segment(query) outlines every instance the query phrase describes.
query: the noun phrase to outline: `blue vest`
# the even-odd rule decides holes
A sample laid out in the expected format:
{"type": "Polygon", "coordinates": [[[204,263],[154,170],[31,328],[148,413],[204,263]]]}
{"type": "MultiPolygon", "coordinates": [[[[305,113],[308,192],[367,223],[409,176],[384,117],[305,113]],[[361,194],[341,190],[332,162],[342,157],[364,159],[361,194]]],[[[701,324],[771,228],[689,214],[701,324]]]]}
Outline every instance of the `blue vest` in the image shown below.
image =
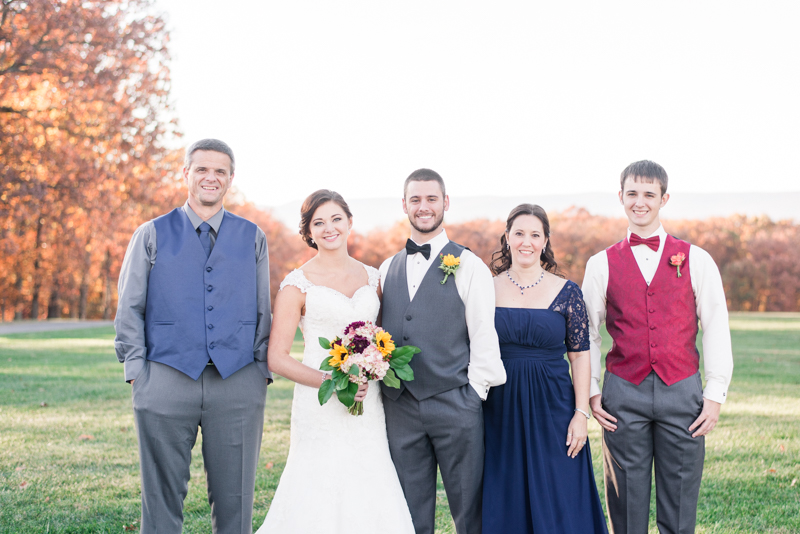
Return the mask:
{"type": "Polygon", "coordinates": [[[212,252],[207,259],[196,231],[182,207],[153,220],[156,229],[157,255],[149,276],[145,318],[145,335],[148,360],[168,365],[197,380],[211,359],[224,379],[255,360],[253,351],[257,318],[255,241],[256,225],[225,211],[212,252]]]}

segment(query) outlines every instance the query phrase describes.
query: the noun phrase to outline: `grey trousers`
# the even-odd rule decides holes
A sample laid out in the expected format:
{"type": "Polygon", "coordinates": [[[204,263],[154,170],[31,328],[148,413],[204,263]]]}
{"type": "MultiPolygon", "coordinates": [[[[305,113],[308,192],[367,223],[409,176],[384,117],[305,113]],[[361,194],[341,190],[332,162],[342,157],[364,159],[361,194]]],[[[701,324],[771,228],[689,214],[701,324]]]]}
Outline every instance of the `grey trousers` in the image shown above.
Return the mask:
{"type": "Polygon", "coordinates": [[[603,431],[603,455],[606,501],[612,534],[646,534],[648,530],[652,472],[655,465],[656,506],[657,526],[661,534],[687,534],[695,532],[696,512],[704,459],[704,437],[692,438],[688,428],[701,412],[703,404],[701,377],[698,373],[668,387],[653,371],[637,386],[606,371],[602,395],[603,408],[618,419],[616,432],[603,431]]]}
{"type": "Polygon", "coordinates": [[[198,427],[202,427],[203,439],[202,451],[207,479],[208,500],[211,506],[212,533],[217,534],[252,534],[252,512],[256,468],[261,444],[266,393],[266,380],[254,362],[223,380],[214,366],[208,366],[197,381],[166,365],[148,361],[132,386],[134,416],[139,444],[142,487],[142,534],[181,534],[183,521],[183,503],[187,494],[190,475],[191,450],[196,442],[198,427]]]}
{"type": "Polygon", "coordinates": [[[390,451],[412,518],[416,534],[433,534],[435,521],[437,462],[441,473],[451,512],[458,534],[480,534],[482,515],[482,493],[484,454],[484,425],[481,399],[470,385],[465,385],[419,401],[406,389],[395,402],[384,395],[384,406],[390,451]]]}

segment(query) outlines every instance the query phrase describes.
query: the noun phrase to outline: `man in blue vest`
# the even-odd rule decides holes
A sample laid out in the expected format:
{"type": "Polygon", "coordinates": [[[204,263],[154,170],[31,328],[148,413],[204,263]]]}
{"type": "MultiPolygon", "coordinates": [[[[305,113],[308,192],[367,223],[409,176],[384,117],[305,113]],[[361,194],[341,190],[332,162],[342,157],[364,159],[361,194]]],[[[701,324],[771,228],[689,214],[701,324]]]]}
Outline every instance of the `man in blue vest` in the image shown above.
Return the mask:
{"type": "Polygon", "coordinates": [[[120,272],[115,347],[119,361],[124,363],[125,380],[132,384],[132,401],[139,445],[142,486],[142,534],[182,532],[183,503],[189,487],[191,453],[200,426],[203,434],[203,453],[214,534],[251,534],[255,475],[261,441],[266,390],[271,377],[267,364],[267,345],[271,321],[267,243],[263,231],[254,224],[224,210],[222,202],[233,180],[235,163],[232,149],[220,140],[204,139],[187,148],[183,173],[189,189],[186,204],[137,228],[131,240],[120,272]]]}

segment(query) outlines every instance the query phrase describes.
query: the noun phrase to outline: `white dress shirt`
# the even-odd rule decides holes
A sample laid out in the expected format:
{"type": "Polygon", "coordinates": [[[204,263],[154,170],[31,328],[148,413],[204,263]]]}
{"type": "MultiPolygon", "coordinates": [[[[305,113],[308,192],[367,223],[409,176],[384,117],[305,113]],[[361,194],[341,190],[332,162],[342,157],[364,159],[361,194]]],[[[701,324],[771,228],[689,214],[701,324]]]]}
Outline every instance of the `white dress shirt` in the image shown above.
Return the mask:
{"type": "MultiPolygon", "coordinates": [[[[703,394],[705,398],[721,403],[725,402],[733,368],[733,359],[727,305],[720,273],[714,261],[706,251],[691,244],[689,256],[689,266],[697,313],[702,331],[703,358],[706,384],[703,394]]],[[[599,328],[606,318],[607,289],[609,274],[607,254],[605,249],[591,257],[587,263],[582,290],[590,322],[591,354],[591,368],[592,376],[590,397],[601,393],[599,384],[601,372],[601,339],[599,328]]],[[[667,235],[662,225],[652,234],[660,237],[658,250],[654,251],[644,244],[630,247],[647,285],[652,281],[661,259],[667,235]]],[[[630,239],[631,233],[629,229],[626,239],[630,239]]]]}
{"type": "MultiPolygon", "coordinates": [[[[463,250],[459,267],[454,275],[457,290],[465,306],[465,316],[470,342],[470,361],[468,369],[468,378],[471,385],[482,399],[486,400],[490,387],[503,384],[506,380],[506,373],[500,356],[499,343],[494,321],[495,303],[494,283],[490,272],[482,260],[469,250],[463,250]]],[[[438,235],[426,243],[431,245],[431,255],[428,260],[420,253],[408,256],[406,268],[409,297],[413,301],[419,286],[429,269],[437,269],[440,261],[439,254],[449,240],[443,228],[438,235]]],[[[394,257],[389,257],[380,267],[382,289],[391,262],[394,257]]]]}

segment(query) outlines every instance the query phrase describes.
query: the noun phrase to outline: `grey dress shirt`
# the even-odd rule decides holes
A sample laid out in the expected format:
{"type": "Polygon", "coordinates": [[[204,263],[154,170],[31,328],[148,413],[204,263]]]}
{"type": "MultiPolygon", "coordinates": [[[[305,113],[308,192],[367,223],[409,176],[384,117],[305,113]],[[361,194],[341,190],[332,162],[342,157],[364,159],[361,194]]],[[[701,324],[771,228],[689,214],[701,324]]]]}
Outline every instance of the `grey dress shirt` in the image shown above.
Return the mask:
{"type": "MultiPolygon", "coordinates": [[[[153,221],[148,221],[140,226],[134,233],[128,246],[119,277],[118,292],[118,308],[114,324],[116,329],[115,348],[118,360],[124,364],[125,381],[134,380],[143,368],[147,353],[145,339],[145,313],[149,275],[157,257],[157,247],[156,230],[153,221]]],[[[255,249],[257,296],[257,323],[254,344],[254,359],[269,383],[273,381],[267,362],[267,350],[271,324],[270,305],[270,285],[267,241],[264,232],[257,227],[255,237],[255,249]]],[[[216,236],[224,216],[224,207],[206,222],[211,226],[210,237],[212,250],[216,240],[216,236]]],[[[196,230],[204,222],[190,207],[187,202],[182,207],[196,230]]]]}

